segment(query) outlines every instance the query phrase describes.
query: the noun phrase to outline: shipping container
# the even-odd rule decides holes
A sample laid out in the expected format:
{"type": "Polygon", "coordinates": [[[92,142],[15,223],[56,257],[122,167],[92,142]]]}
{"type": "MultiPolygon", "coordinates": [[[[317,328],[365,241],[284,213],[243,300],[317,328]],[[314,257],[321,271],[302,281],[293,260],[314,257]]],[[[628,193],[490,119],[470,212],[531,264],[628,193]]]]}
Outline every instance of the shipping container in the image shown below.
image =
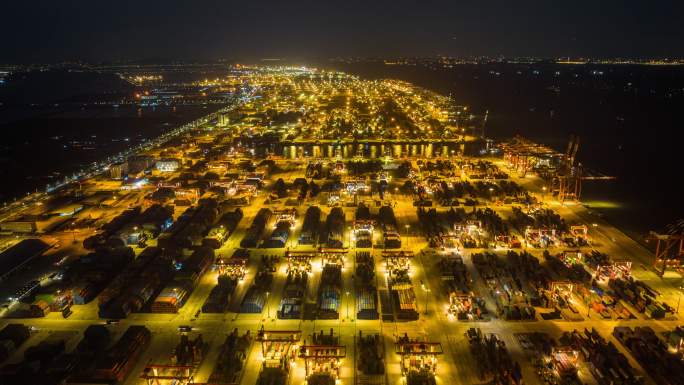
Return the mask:
{"type": "Polygon", "coordinates": [[[241,209],[237,208],[235,211],[224,214],[214,226],[212,227],[207,236],[203,241],[203,245],[217,249],[221,247],[234,231],[243,217],[243,213],[241,209]]]}
{"type": "Polygon", "coordinates": [[[306,211],[299,239],[299,244],[306,245],[315,245],[318,241],[318,239],[321,223],[320,219],[321,215],[321,211],[319,207],[315,206],[311,206],[306,211]]]}
{"type": "Polygon", "coordinates": [[[265,291],[259,288],[255,287],[251,287],[246,294],[242,302],[240,313],[261,313],[265,305],[266,297],[265,291]]]}
{"type": "Polygon", "coordinates": [[[345,216],[343,210],[338,207],[334,207],[326,218],[325,229],[321,237],[321,243],[327,247],[336,248],[342,248],[344,245],[344,232],[345,216]]]}
{"type": "Polygon", "coordinates": [[[222,313],[226,311],[231,298],[237,285],[237,279],[224,275],[220,275],[218,278],[218,283],[212,290],[202,307],[202,312],[207,313],[222,313]]]}
{"type": "Polygon", "coordinates": [[[377,309],[377,293],[374,287],[368,288],[361,288],[357,290],[357,319],[378,319],[379,315],[377,309]]]}
{"type": "Polygon", "coordinates": [[[382,315],[382,320],[386,322],[390,322],[394,321],[394,314],[390,294],[388,290],[378,290],[379,295],[382,315]]]}
{"type": "Polygon", "coordinates": [[[328,263],[323,268],[321,275],[321,282],[318,291],[318,311],[317,318],[322,319],[335,319],[339,318],[339,310],[341,299],[341,265],[333,264],[328,263]]]}
{"type": "Polygon", "coordinates": [[[123,335],[112,348],[108,350],[106,354],[97,358],[93,372],[89,377],[93,381],[108,381],[121,382],[126,378],[135,365],[142,354],[148,347],[151,337],[150,331],[144,326],[135,325],[129,327],[123,335]]]}
{"type": "Polygon", "coordinates": [[[270,238],[263,243],[262,248],[281,248],[285,247],[290,236],[291,226],[289,222],[278,222],[276,227],[271,234],[270,238]]]}
{"type": "Polygon", "coordinates": [[[109,329],[104,325],[89,325],[84,332],[83,339],[78,344],[76,348],[76,352],[85,356],[93,356],[105,351],[109,346],[111,339],[111,335],[109,329]]]}
{"type": "Polygon", "coordinates": [[[152,313],[177,313],[178,311],[183,305],[188,295],[186,288],[182,286],[174,284],[164,288],[152,304],[151,309],[152,313]]]}
{"type": "Polygon", "coordinates": [[[267,208],[261,208],[255,217],[252,223],[247,231],[245,236],[240,244],[241,247],[250,248],[257,247],[260,240],[265,230],[265,227],[272,215],[272,211],[267,208]]]}
{"type": "Polygon", "coordinates": [[[0,340],[3,344],[7,350],[12,350],[20,347],[30,336],[30,331],[28,327],[22,324],[9,324],[0,331],[0,340]]]}
{"type": "Polygon", "coordinates": [[[357,294],[356,303],[357,318],[362,319],[379,319],[378,309],[378,305],[375,270],[375,264],[370,252],[366,251],[356,252],[355,258],[356,270],[355,280],[356,296],[357,294]]]}
{"type": "Polygon", "coordinates": [[[308,274],[301,271],[292,271],[289,272],[282,296],[281,301],[277,315],[279,319],[297,319],[301,318],[303,308],[302,306],[306,291],[308,278],[308,274]]]}
{"type": "Polygon", "coordinates": [[[260,313],[262,312],[266,302],[266,293],[271,290],[272,280],[273,280],[274,264],[275,259],[271,257],[263,256],[252,286],[248,290],[242,301],[240,312],[243,313],[260,313]]]}

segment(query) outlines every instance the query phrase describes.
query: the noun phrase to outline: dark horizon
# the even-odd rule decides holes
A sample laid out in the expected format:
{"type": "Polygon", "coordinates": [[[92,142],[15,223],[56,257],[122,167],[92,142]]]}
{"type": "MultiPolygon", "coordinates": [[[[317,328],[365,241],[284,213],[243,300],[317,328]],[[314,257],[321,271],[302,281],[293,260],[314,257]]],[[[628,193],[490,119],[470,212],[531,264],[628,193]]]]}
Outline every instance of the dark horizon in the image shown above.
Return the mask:
{"type": "Polygon", "coordinates": [[[636,0],[599,2],[579,1],[560,4],[535,1],[511,6],[508,2],[496,1],[486,5],[435,1],[416,3],[406,1],[321,3],[307,1],[287,3],[267,1],[233,4],[222,2],[186,2],[178,1],[123,2],[95,4],[78,0],[69,2],[30,2],[9,4],[3,11],[5,18],[0,30],[7,38],[2,63],[50,63],[66,61],[103,62],[165,60],[214,61],[223,58],[238,61],[250,61],[273,57],[306,59],[337,57],[429,57],[441,55],[453,57],[485,56],[532,57],[588,57],[663,58],[684,56],[684,47],[680,43],[684,35],[684,27],[678,17],[684,12],[684,5],[674,1],[641,2],[636,0]]]}
{"type": "Polygon", "coordinates": [[[520,65],[535,64],[544,65],[548,64],[561,65],[643,65],[674,66],[684,65],[684,56],[572,56],[566,55],[553,57],[549,56],[491,56],[487,55],[465,56],[434,55],[430,56],[313,56],[306,57],[220,58],[199,60],[191,58],[154,57],[146,58],[137,58],[110,60],[69,60],[22,62],[0,62],[0,66],[13,72],[12,68],[29,70],[44,66],[54,70],[77,68],[82,65],[84,69],[94,69],[110,67],[134,65],[144,67],[168,67],[176,65],[189,66],[233,66],[237,65],[261,67],[279,66],[302,67],[325,70],[335,63],[373,63],[390,62],[390,64],[411,65],[423,63],[436,63],[443,60],[452,65],[520,65]]]}

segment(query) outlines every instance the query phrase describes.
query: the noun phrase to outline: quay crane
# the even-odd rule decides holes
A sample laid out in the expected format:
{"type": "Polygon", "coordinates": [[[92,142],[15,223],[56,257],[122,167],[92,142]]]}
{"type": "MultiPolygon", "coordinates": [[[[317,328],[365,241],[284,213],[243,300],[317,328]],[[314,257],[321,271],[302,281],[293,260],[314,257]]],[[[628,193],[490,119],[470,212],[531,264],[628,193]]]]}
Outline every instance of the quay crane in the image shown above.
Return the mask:
{"type": "Polygon", "coordinates": [[[561,160],[561,166],[556,173],[552,181],[551,192],[556,194],[558,200],[562,203],[569,201],[579,201],[582,189],[582,181],[587,180],[612,180],[616,177],[597,174],[585,175],[584,169],[581,163],[576,163],[576,158],[580,142],[579,136],[571,135],[566,151],[561,160]]]}
{"type": "Polygon", "coordinates": [[[558,201],[562,203],[570,201],[576,202],[580,200],[582,189],[582,181],[591,180],[612,180],[616,178],[593,172],[588,175],[581,163],[576,162],[580,141],[579,137],[572,135],[565,152],[561,154],[550,148],[521,137],[514,138],[511,142],[502,144],[501,147],[504,153],[504,158],[514,171],[518,172],[520,177],[525,177],[528,171],[534,171],[543,178],[549,181],[551,193],[557,196],[558,201]]]}
{"type": "Polygon", "coordinates": [[[684,260],[684,218],[675,224],[668,227],[668,233],[663,234],[653,231],[650,232],[647,240],[656,240],[656,245],[654,267],[657,273],[662,277],[667,268],[673,268],[677,270],[681,270],[682,260],[684,260]]]}

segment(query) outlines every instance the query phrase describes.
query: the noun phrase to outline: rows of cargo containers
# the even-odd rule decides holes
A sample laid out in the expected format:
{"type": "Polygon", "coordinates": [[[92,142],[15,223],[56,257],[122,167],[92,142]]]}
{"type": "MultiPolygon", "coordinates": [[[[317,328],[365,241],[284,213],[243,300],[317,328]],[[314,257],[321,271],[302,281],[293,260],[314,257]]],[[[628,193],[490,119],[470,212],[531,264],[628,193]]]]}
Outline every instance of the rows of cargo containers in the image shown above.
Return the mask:
{"type": "MultiPolygon", "coordinates": [[[[202,312],[213,313],[221,313],[227,310],[228,303],[230,300],[240,277],[229,276],[225,274],[221,274],[217,279],[217,285],[211,291],[209,296],[202,307],[202,312]]],[[[210,230],[206,238],[203,239],[202,245],[214,249],[220,248],[235,230],[243,217],[242,211],[238,208],[233,211],[223,214],[210,230]]]]}
{"type": "Polygon", "coordinates": [[[643,282],[635,279],[631,278],[620,278],[610,279],[608,284],[609,288],[615,292],[618,297],[628,302],[638,311],[653,319],[661,319],[665,317],[667,313],[674,314],[675,309],[664,303],[656,300],[659,294],[643,282]]]}
{"type": "Polygon", "coordinates": [[[240,336],[236,327],[226,338],[225,341],[221,347],[214,367],[209,377],[209,383],[220,384],[236,384],[240,382],[240,378],[245,366],[244,361],[246,360],[249,349],[252,342],[252,337],[249,331],[240,336]]]}
{"type": "Polygon", "coordinates": [[[365,252],[357,252],[355,257],[356,259],[356,277],[355,281],[357,300],[357,319],[379,319],[377,308],[378,303],[377,296],[375,268],[375,264],[370,252],[365,252]]]}
{"type": "Polygon", "coordinates": [[[243,217],[243,213],[241,209],[238,208],[233,211],[223,214],[217,222],[210,228],[209,232],[202,242],[202,245],[216,249],[220,248],[236,229],[243,217]]]}
{"type": "MultiPolygon", "coordinates": [[[[417,304],[417,300],[414,289],[410,283],[410,281],[402,279],[394,282],[388,282],[388,287],[389,285],[396,317],[403,320],[416,320],[419,318],[417,304]]],[[[389,280],[393,278],[388,278],[389,280]]]]}
{"type": "Polygon", "coordinates": [[[22,324],[7,324],[0,332],[0,363],[4,361],[30,337],[30,332],[29,328],[22,324]]]}
{"type": "MultiPolygon", "coordinates": [[[[91,325],[85,331],[82,339],[72,352],[66,352],[66,346],[71,334],[67,332],[54,332],[39,343],[26,349],[22,361],[0,367],[0,383],[9,385],[31,383],[49,385],[56,384],[105,383],[113,384],[123,382],[129,375],[139,358],[148,346],[151,338],[149,330],[143,326],[130,326],[118,341],[111,346],[111,334],[104,325],[91,325]]],[[[28,328],[22,325],[16,324],[12,327],[19,331],[23,338],[27,338],[28,328]]]]}
{"type": "Polygon", "coordinates": [[[202,276],[212,265],[214,261],[214,253],[213,249],[206,247],[198,247],[190,256],[182,261],[176,263],[176,270],[170,283],[165,286],[157,296],[151,306],[150,310],[154,313],[176,313],[183,305],[196,286],[202,276]]]}
{"type": "MultiPolygon", "coordinates": [[[[214,200],[201,200],[199,208],[188,208],[173,225],[169,227],[170,210],[155,204],[140,215],[139,208],[127,210],[104,226],[99,238],[110,237],[103,244],[100,238],[83,241],[90,247],[96,247],[95,251],[87,255],[68,267],[66,277],[77,277],[71,290],[73,303],[83,304],[88,302],[107,285],[107,290],[99,297],[100,315],[104,317],[124,317],[131,312],[141,310],[153,294],[159,293],[159,286],[168,282],[169,274],[173,271],[169,255],[181,254],[185,251],[184,247],[195,247],[208,243],[215,247],[216,242],[206,242],[202,237],[211,230],[210,226],[216,218],[218,203],[214,200]],[[158,243],[164,252],[160,254],[159,249],[147,249],[141,255],[141,260],[131,264],[134,254],[131,249],[111,242],[112,234],[120,234],[123,228],[130,228],[135,224],[151,228],[153,237],[166,228],[158,243]],[[112,283],[112,279],[130,263],[130,267],[126,269],[112,283]]],[[[197,278],[192,274],[201,274],[205,269],[202,262],[190,256],[189,265],[176,272],[173,280],[182,281],[162,291],[161,298],[176,297],[175,302],[181,303],[185,293],[191,290],[197,278]]],[[[223,233],[233,231],[242,217],[240,209],[224,215],[217,225],[223,233]]]]}
{"type": "Polygon", "coordinates": [[[133,312],[145,311],[152,298],[155,298],[149,309],[154,312],[176,312],[181,306],[200,278],[213,262],[213,250],[206,247],[199,247],[187,258],[170,258],[160,248],[150,247],[144,250],[136,260],[128,265],[107,287],[98,297],[99,316],[103,318],[124,318],[129,314],[133,312]]]}
{"type": "Polygon", "coordinates": [[[307,210],[305,214],[299,238],[299,244],[304,245],[315,245],[318,241],[321,223],[321,211],[319,207],[315,206],[310,206],[307,210]]]}
{"type": "Polygon", "coordinates": [[[322,267],[321,280],[318,290],[318,310],[317,318],[322,319],[335,319],[339,318],[339,310],[341,299],[341,266],[337,264],[329,263],[322,267]]]}
{"type": "Polygon", "coordinates": [[[633,355],[636,360],[653,379],[657,384],[680,385],[684,384],[684,362],[680,354],[671,350],[667,343],[663,340],[649,327],[639,327],[631,328],[627,326],[618,326],[614,328],[613,334],[618,341],[633,355]]]}
{"type": "Polygon", "coordinates": [[[481,278],[485,283],[491,297],[495,303],[498,315],[504,319],[509,320],[535,320],[536,314],[533,304],[537,302],[536,295],[536,291],[532,290],[524,279],[522,274],[514,274],[514,269],[515,265],[508,263],[493,253],[474,253],[471,258],[481,278]]]}
{"type": "Polygon", "coordinates": [[[393,209],[389,206],[384,206],[379,209],[378,220],[383,232],[383,245],[385,249],[397,249],[402,247],[401,238],[397,229],[397,221],[393,209]]]}
{"type": "Polygon", "coordinates": [[[140,207],[136,207],[126,210],[109,222],[101,227],[101,232],[85,239],[83,244],[86,249],[95,249],[108,243],[118,245],[124,245],[143,244],[148,238],[156,238],[162,232],[169,228],[173,221],[172,215],[174,209],[170,206],[163,206],[159,204],[154,204],[141,213],[140,207]]]}
{"type": "Polygon", "coordinates": [[[275,257],[262,256],[261,262],[255,277],[253,283],[247,291],[241,303],[240,313],[261,313],[265,305],[267,298],[266,293],[270,291],[273,279],[273,273],[275,273],[275,257]]]}
{"type": "Polygon", "coordinates": [[[308,281],[308,274],[303,271],[294,270],[289,272],[286,281],[283,291],[279,308],[277,315],[279,319],[300,319],[303,313],[303,308],[306,296],[308,281]]]}
{"type": "Polygon", "coordinates": [[[166,250],[176,250],[189,249],[195,246],[201,246],[206,235],[208,234],[219,215],[219,206],[217,201],[213,199],[201,199],[197,207],[191,207],[185,210],[171,226],[163,233],[158,237],[158,246],[166,250]]]}
{"type": "Polygon", "coordinates": [[[466,334],[469,344],[469,349],[477,365],[479,380],[488,380],[488,382],[503,385],[523,385],[521,366],[512,357],[503,340],[495,334],[485,334],[478,328],[470,328],[466,334]]]}
{"type": "Polygon", "coordinates": [[[626,358],[616,347],[613,343],[608,341],[603,337],[594,329],[590,330],[586,329],[582,331],[575,330],[571,332],[564,332],[559,341],[564,345],[570,346],[580,353],[580,354],[587,363],[590,371],[599,385],[623,384],[626,385],[637,385],[643,383],[642,379],[636,374],[626,358]]]}
{"type": "Polygon", "coordinates": [[[324,225],[324,229],[320,235],[319,243],[328,247],[335,248],[342,248],[344,245],[344,235],[345,215],[342,209],[338,207],[333,207],[327,217],[324,225]]]}
{"type": "Polygon", "coordinates": [[[153,295],[157,293],[160,287],[170,279],[173,271],[173,264],[171,259],[164,256],[161,249],[154,247],[148,247],[114,279],[98,297],[99,316],[103,318],[124,318],[132,312],[140,311],[151,299],[153,295]]]}
{"type": "MultiPolygon", "coordinates": [[[[300,245],[319,245],[332,248],[342,248],[345,244],[345,224],[346,220],[344,212],[341,207],[334,207],[326,217],[325,221],[321,223],[321,209],[315,206],[310,206],[305,213],[301,231],[297,240],[300,245]]],[[[250,248],[262,247],[269,248],[280,248],[285,247],[293,229],[292,223],[285,221],[276,221],[275,227],[269,236],[265,237],[266,227],[274,216],[274,212],[267,208],[261,208],[253,220],[240,244],[241,247],[250,248]],[[266,239],[261,242],[262,237],[266,239]]],[[[401,248],[401,240],[396,227],[396,221],[392,208],[388,206],[384,206],[379,209],[378,218],[383,228],[384,248],[401,248]]],[[[358,247],[370,247],[372,243],[372,231],[369,229],[364,232],[359,232],[358,247]]]]}
{"type": "Polygon", "coordinates": [[[551,270],[561,278],[577,283],[589,288],[598,293],[605,293],[617,300],[622,300],[630,305],[637,311],[652,319],[661,319],[675,313],[675,309],[657,298],[661,295],[645,283],[630,276],[618,276],[609,278],[607,288],[600,287],[587,269],[593,269],[596,259],[611,262],[608,257],[597,252],[591,252],[588,258],[589,262],[583,263],[572,261],[565,261],[563,253],[554,255],[545,250],[543,256],[551,270]]]}
{"type": "Polygon", "coordinates": [[[240,209],[229,212],[227,206],[220,206],[215,199],[201,199],[196,208],[188,208],[168,230],[159,237],[158,244],[164,251],[164,255],[173,255],[173,267],[171,279],[167,279],[161,287],[155,289],[156,297],[150,307],[150,311],[157,313],[176,313],[183,305],[197,284],[200,278],[214,262],[214,249],[219,248],[237,227],[243,215],[240,209]]]}
{"type": "Polygon", "coordinates": [[[264,234],[266,225],[271,218],[273,213],[270,209],[266,208],[261,208],[256,215],[247,231],[245,237],[241,240],[240,246],[246,248],[254,248],[258,246],[260,240],[264,234]]]}
{"type": "Polygon", "coordinates": [[[122,247],[110,248],[104,247],[79,258],[76,262],[67,266],[64,276],[64,281],[71,283],[71,291],[73,303],[79,305],[84,304],[89,302],[108,285],[117,274],[134,259],[134,251],[129,247],[122,247]]]}
{"type": "Polygon", "coordinates": [[[207,313],[222,313],[228,310],[229,304],[235,292],[238,283],[244,279],[249,258],[249,250],[245,249],[236,249],[230,258],[217,258],[216,265],[219,273],[217,279],[217,285],[213,288],[202,307],[202,312],[207,313]]]}
{"type": "Polygon", "coordinates": [[[274,229],[271,234],[269,238],[263,242],[262,247],[267,248],[281,248],[285,247],[289,238],[290,238],[292,227],[291,223],[287,222],[277,222],[274,229]]]}
{"type": "Polygon", "coordinates": [[[228,310],[229,303],[235,291],[237,280],[227,275],[223,274],[218,276],[217,280],[217,284],[212,290],[202,306],[202,313],[222,313],[228,310]]]}
{"type": "Polygon", "coordinates": [[[61,312],[66,319],[71,313],[72,297],[71,290],[61,290],[65,286],[61,283],[56,285],[51,285],[43,287],[37,285],[34,290],[27,292],[27,294],[7,316],[9,318],[37,318],[46,316],[51,312],[61,312]]]}

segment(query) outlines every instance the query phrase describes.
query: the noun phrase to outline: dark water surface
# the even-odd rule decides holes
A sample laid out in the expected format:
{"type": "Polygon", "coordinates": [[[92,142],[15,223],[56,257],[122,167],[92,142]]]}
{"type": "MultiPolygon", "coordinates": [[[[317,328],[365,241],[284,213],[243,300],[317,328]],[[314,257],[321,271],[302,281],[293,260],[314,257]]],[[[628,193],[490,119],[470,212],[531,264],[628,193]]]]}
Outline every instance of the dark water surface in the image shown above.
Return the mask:
{"type": "Polygon", "coordinates": [[[154,138],[165,132],[221,108],[217,105],[205,106],[150,107],[142,108],[126,105],[115,108],[111,106],[93,107],[22,107],[0,108],[0,129],[3,139],[0,145],[0,195],[0,203],[30,191],[40,189],[81,168],[85,164],[103,159],[146,140],[154,138]]]}
{"type": "Polygon", "coordinates": [[[662,229],[666,224],[684,216],[684,194],[681,186],[684,144],[684,67],[533,64],[497,64],[459,65],[452,68],[431,68],[427,66],[390,66],[379,63],[335,64],[327,66],[367,78],[394,78],[408,81],[454,98],[455,102],[470,106],[477,114],[489,109],[489,119],[485,135],[496,138],[506,138],[518,134],[549,145],[564,153],[570,134],[581,136],[578,160],[587,168],[618,177],[615,181],[585,182],[582,201],[605,215],[607,219],[637,238],[651,229],[662,229]]]}

